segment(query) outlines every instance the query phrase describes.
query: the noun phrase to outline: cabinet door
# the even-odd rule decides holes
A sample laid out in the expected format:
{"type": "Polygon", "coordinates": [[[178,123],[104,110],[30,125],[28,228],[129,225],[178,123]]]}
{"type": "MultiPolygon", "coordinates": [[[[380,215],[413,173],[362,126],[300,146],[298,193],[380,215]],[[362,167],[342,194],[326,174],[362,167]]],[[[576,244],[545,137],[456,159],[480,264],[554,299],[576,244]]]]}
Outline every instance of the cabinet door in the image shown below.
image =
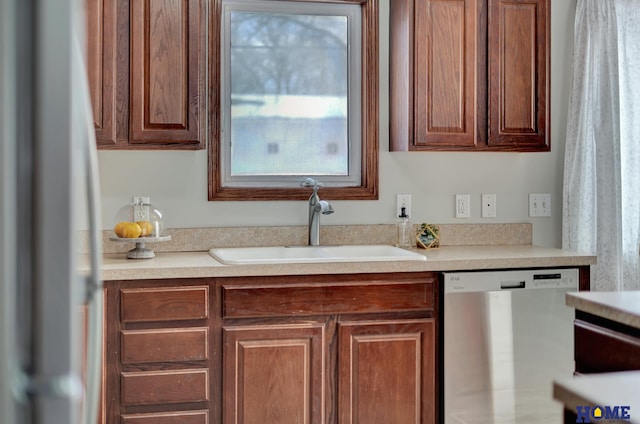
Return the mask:
{"type": "Polygon", "coordinates": [[[206,121],[205,107],[206,103],[205,89],[206,27],[205,0],[137,0],[131,2],[130,70],[131,76],[130,99],[130,124],[129,145],[136,145],[181,146],[185,148],[201,149],[205,147],[206,121]]]}
{"type": "Polygon", "coordinates": [[[478,108],[476,69],[478,60],[477,47],[477,0],[424,0],[415,2],[415,51],[416,69],[415,92],[415,123],[414,150],[424,146],[434,149],[439,148],[472,147],[476,145],[478,108]]]}
{"type": "Polygon", "coordinates": [[[324,404],[323,379],[325,359],[323,334],[325,325],[318,323],[290,325],[229,326],[223,328],[223,423],[324,423],[324,404]]]}
{"type": "Polygon", "coordinates": [[[489,145],[494,147],[515,148],[522,150],[549,150],[548,128],[549,122],[549,61],[550,24],[548,0],[489,0],[488,24],[489,78],[489,145]]]}
{"type": "Polygon", "coordinates": [[[379,321],[340,323],[338,338],[339,364],[338,389],[339,423],[396,424],[431,424],[435,422],[435,323],[433,319],[415,320],[379,321]]]}
{"type": "Polygon", "coordinates": [[[93,112],[97,143],[100,146],[113,146],[116,142],[115,112],[116,90],[116,0],[85,0],[87,19],[87,67],[91,100],[93,112]]]}

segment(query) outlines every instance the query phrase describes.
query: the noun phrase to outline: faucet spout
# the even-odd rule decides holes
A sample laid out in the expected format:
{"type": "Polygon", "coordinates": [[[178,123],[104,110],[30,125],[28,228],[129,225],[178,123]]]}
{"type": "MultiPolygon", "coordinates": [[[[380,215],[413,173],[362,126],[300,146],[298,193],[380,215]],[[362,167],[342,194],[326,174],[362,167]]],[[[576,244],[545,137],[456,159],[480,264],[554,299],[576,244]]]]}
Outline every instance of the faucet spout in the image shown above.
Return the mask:
{"type": "Polygon", "coordinates": [[[326,215],[333,214],[334,210],[329,201],[321,200],[318,194],[318,189],[322,184],[310,178],[306,178],[302,184],[302,186],[313,188],[313,192],[309,198],[309,231],[308,244],[311,246],[316,246],[320,244],[320,214],[326,215]]]}

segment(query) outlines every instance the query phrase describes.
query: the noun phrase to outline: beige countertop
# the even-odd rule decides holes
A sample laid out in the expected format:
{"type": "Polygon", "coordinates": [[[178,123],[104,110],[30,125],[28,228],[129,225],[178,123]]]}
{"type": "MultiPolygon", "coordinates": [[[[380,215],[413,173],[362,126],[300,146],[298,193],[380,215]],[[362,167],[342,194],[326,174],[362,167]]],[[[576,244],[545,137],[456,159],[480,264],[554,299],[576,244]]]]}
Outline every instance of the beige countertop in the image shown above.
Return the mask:
{"type": "Polygon", "coordinates": [[[587,313],[640,329],[640,291],[618,291],[614,292],[591,292],[567,293],[566,303],[570,306],[587,313]]]}
{"type": "MultiPolygon", "coordinates": [[[[630,421],[614,421],[621,422],[640,423],[640,380],[640,371],[623,372],[587,375],[554,382],[554,398],[565,405],[565,409],[576,412],[576,406],[598,406],[602,407],[629,406],[630,421]]],[[[600,422],[600,420],[591,419],[591,422],[600,422]]],[[[602,422],[612,422],[603,418],[602,422]]]]}
{"type": "Polygon", "coordinates": [[[210,256],[208,251],[190,252],[156,252],[156,258],[135,260],[126,258],[126,253],[112,253],[104,255],[102,266],[102,279],[106,281],[113,280],[125,280],[238,276],[290,275],[396,272],[444,271],[577,266],[592,265],[596,260],[595,256],[579,254],[558,249],[540,247],[529,245],[507,245],[503,246],[447,246],[428,250],[412,249],[427,256],[427,261],[359,262],[265,265],[223,265],[210,256]]]}

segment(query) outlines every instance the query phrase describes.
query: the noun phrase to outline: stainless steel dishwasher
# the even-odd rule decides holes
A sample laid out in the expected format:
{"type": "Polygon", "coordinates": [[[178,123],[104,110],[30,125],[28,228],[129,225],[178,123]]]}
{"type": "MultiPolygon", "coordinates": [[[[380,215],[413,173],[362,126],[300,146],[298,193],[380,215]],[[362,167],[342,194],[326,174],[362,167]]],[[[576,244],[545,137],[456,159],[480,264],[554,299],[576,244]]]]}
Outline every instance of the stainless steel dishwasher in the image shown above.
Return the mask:
{"type": "Polygon", "coordinates": [[[482,272],[461,272],[443,273],[444,289],[444,348],[443,352],[444,370],[444,424],[547,424],[562,423],[562,406],[552,400],[552,379],[571,376],[574,368],[573,355],[573,326],[574,310],[565,305],[565,292],[578,290],[578,269],[518,270],[482,272]]]}

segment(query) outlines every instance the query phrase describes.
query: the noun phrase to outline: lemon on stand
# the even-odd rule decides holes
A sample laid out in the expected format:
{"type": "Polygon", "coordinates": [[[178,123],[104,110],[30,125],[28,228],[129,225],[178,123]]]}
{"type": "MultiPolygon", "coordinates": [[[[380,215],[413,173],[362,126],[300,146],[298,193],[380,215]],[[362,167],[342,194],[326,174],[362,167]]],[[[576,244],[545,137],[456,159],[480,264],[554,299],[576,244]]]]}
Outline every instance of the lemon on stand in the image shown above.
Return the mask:
{"type": "Polygon", "coordinates": [[[114,228],[114,231],[118,237],[123,238],[137,238],[143,235],[143,231],[139,224],[132,222],[127,222],[123,221],[118,223],[114,228]]]}
{"type": "Polygon", "coordinates": [[[152,236],[154,232],[154,228],[152,224],[148,221],[136,221],[135,223],[140,227],[142,232],[141,235],[142,237],[147,236],[152,236]]]}

